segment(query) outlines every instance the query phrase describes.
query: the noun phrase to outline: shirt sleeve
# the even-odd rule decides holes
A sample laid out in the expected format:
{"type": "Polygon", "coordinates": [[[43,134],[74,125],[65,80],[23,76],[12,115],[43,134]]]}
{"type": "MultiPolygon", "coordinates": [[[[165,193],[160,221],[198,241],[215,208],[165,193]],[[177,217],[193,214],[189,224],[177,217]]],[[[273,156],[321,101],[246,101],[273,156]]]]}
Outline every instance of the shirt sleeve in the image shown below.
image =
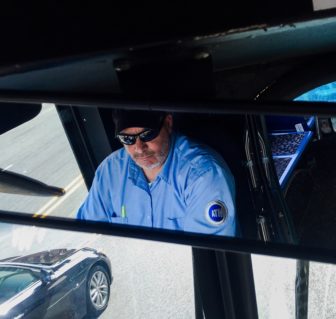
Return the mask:
{"type": "Polygon", "coordinates": [[[89,220],[105,222],[111,222],[111,217],[109,212],[113,210],[111,202],[111,207],[107,207],[107,203],[110,201],[105,200],[109,198],[108,191],[106,185],[110,184],[105,180],[108,178],[108,174],[104,174],[104,168],[102,164],[97,170],[92,184],[89,192],[86,199],[79,209],[77,213],[77,219],[84,220],[89,220]]]}
{"type": "Polygon", "coordinates": [[[186,214],[184,225],[184,230],[186,231],[229,236],[236,236],[235,205],[235,188],[233,176],[229,170],[216,164],[214,164],[202,174],[196,178],[186,190],[186,201],[187,205],[186,214]]]}

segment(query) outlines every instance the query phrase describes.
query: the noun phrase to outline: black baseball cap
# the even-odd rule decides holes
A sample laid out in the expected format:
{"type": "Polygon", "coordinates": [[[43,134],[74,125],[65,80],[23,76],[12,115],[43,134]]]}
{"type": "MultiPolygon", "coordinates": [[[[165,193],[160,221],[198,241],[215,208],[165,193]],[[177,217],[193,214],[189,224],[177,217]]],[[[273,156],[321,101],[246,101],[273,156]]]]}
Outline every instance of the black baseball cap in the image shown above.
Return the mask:
{"type": "Polygon", "coordinates": [[[153,111],[126,110],[114,110],[112,113],[113,120],[115,125],[115,135],[119,134],[123,130],[130,127],[137,127],[155,129],[160,129],[163,120],[168,113],[163,112],[153,111]]]}

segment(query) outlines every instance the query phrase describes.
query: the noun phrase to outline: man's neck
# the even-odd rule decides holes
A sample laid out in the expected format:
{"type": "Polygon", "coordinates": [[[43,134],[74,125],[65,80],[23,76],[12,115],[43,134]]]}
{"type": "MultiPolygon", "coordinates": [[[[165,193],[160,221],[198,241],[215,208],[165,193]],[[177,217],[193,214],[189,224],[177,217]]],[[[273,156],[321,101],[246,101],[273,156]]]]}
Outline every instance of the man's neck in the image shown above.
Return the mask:
{"type": "Polygon", "coordinates": [[[142,169],[146,178],[149,181],[147,182],[151,182],[154,181],[157,176],[160,172],[162,168],[162,164],[161,166],[156,168],[147,170],[143,169],[142,169]]]}

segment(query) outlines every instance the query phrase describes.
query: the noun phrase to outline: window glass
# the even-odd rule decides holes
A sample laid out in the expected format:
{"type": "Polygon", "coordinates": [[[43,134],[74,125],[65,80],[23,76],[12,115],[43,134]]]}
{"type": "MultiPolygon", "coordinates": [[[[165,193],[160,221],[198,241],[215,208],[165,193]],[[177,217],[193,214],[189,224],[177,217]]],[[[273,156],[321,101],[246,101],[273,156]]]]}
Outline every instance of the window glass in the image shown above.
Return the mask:
{"type": "MultiPolygon", "coordinates": [[[[256,255],[252,255],[253,272],[255,284],[259,318],[295,318],[295,297],[296,267],[296,260],[292,259],[256,255]]],[[[336,277],[336,266],[332,264],[309,262],[308,281],[308,319],[319,318],[335,318],[336,314],[335,305],[336,299],[335,295],[336,277]]]]}
{"type": "Polygon", "coordinates": [[[336,1],[330,0],[313,0],[313,7],[315,11],[324,10],[334,8],[336,7],[335,2],[336,1]]]}
{"type": "Polygon", "coordinates": [[[295,98],[295,100],[300,101],[317,101],[332,102],[336,101],[336,82],[332,82],[318,87],[307,92],[295,98]]]}
{"type": "MultiPolygon", "coordinates": [[[[0,197],[0,210],[16,211],[28,213],[43,217],[57,213],[62,212],[62,217],[74,217],[78,208],[88,192],[61,123],[54,104],[43,104],[41,112],[35,118],[1,135],[0,136],[0,148],[7,151],[1,153],[0,162],[0,169],[4,172],[19,174],[23,178],[31,178],[35,181],[41,182],[51,186],[62,188],[65,190],[65,194],[59,197],[53,196],[33,196],[19,193],[20,191],[6,193],[1,188],[0,197]]],[[[23,185],[24,181],[21,181],[18,186],[23,185]]]]}
{"type": "Polygon", "coordinates": [[[296,265],[296,260],[257,255],[252,255],[252,262],[256,293],[259,318],[261,319],[266,318],[274,319],[291,318],[295,318],[295,287],[296,265]]]}
{"type": "Polygon", "coordinates": [[[335,318],[336,316],[335,302],[336,302],[335,288],[336,284],[336,266],[331,264],[327,264],[314,262],[311,261],[309,269],[309,281],[308,304],[308,318],[312,319],[315,318],[335,318]]]}
{"type": "Polygon", "coordinates": [[[31,271],[21,268],[0,267],[0,303],[6,301],[28,287],[32,283],[37,281],[37,276],[32,273],[31,271]]]}
{"type": "MultiPolygon", "coordinates": [[[[58,294],[56,289],[52,291],[52,297],[56,306],[53,310],[57,313],[62,310],[61,318],[75,312],[81,317],[87,301],[83,296],[88,293],[89,287],[93,290],[93,286],[89,286],[90,269],[94,269],[96,263],[110,263],[113,280],[110,289],[107,309],[98,318],[111,318],[116,316],[120,318],[195,318],[194,302],[192,262],[190,247],[146,241],[83,233],[55,230],[35,227],[4,224],[0,224],[0,277],[5,276],[9,264],[17,262],[29,269],[33,265],[45,270],[37,273],[40,277],[50,281],[50,286],[58,284],[63,294],[58,294]],[[55,303],[66,295],[65,306],[55,303]],[[60,280],[60,278],[69,279],[71,280],[60,280]],[[105,258],[101,253],[106,254],[105,258]],[[78,293],[76,297],[76,288],[78,293]]],[[[0,302],[0,312],[9,311],[8,306],[4,310],[5,304],[0,302]]],[[[25,269],[17,272],[22,276],[31,273],[25,269]]],[[[37,293],[31,296],[36,303],[39,297],[37,293]]],[[[25,301],[23,300],[18,304],[22,306],[25,301]]],[[[46,298],[41,302],[49,302],[46,298]]]]}

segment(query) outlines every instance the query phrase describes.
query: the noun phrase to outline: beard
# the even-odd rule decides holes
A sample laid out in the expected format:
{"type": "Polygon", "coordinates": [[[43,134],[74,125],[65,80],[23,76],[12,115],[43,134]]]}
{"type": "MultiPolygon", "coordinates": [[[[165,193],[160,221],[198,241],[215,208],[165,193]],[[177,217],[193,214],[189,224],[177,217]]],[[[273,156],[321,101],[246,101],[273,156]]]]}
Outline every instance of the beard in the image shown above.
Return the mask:
{"type": "Polygon", "coordinates": [[[159,167],[162,166],[166,159],[168,154],[169,148],[169,144],[168,142],[163,144],[161,150],[157,153],[154,152],[150,150],[146,150],[140,153],[134,153],[133,158],[137,165],[143,169],[146,170],[151,170],[159,167]],[[140,161],[147,158],[150,158],[151,160],[147,162],[145,161],[140,161]]]}

